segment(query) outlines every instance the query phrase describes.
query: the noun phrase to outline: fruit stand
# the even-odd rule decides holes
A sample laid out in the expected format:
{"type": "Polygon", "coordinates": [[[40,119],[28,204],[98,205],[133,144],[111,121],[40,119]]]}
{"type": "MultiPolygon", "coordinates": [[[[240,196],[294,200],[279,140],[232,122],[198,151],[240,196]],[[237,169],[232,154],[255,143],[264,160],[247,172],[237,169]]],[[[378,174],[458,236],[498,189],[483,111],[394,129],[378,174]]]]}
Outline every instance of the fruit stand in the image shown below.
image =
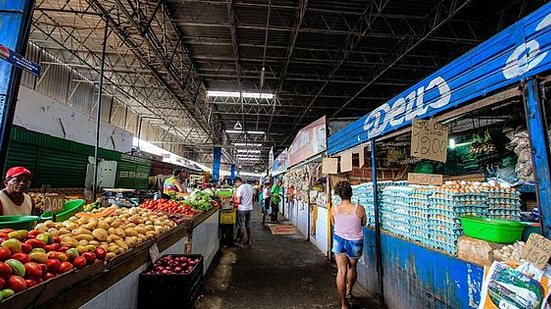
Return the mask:
{"type": "MultiPolygon", "coordinates": [[[[136,306],[138,283],[138,277],[147,267],[153,252],[163,254],[195,254],[202,257],[199,271],[202,275],[208,268],[218,249],[219,244],[218,235],[219,209],[212,196],[199,193],[192,199],[179,202],[168,200],[145,202],[138,207],[120,208],[113,206],[93,209],[87,212],[82,212],[84,202],[68,201],[61,212],[71,211],[65,216],[57,216],[57,222],[46,220],[34,226],[38,217],[31,216],[11,222],[2,222],[4,227],[10,225],[18,229],[8,228],[0,229],[0,292],[3,298],[0,305],[18,308],[41,306],[65,308],[69,307],[110,308],[136,306]]],[[[189,270],[179,270],[184,274],[189,270]]]]}

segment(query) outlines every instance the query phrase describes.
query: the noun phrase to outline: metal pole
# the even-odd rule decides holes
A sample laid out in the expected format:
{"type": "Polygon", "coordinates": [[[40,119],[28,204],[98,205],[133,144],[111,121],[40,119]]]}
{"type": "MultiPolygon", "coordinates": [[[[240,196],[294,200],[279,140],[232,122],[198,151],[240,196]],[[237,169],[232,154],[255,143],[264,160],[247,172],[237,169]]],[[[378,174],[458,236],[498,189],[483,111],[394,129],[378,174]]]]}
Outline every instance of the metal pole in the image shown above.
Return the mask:
{"type": "Polygon", "coordinates": [[[103,86],[104,70],[106,49],[108,34],[108,30],[109,26],[108,21],[106,16],[105,19],[105,26],[103,42],[101,62],[100,71],[99,92],[97,105],[96,110],[96,126],[95,130],[96,135],[94,149],[94,166],[93,189],[92,191],[93,195],[93,200],[95,200],[98,189],[98,177],[99,147],[100,133],[101,113],[103,86]]]}
{"type": "Polygon", "coordinates": [[[550,185],[551,185],[549,140],[548,141],[545,112],[542,98],[538,87],[539,85],[537,79],[533,78],[528,80],[525,86],[524,99],[524,103],[527,125],[529,133],[532,150],[534,171],[535,173],[536,193],[539,205],[539,209],[542,233],[546,238],[551,238],[551,196],[550,185]]]}
{"type": "MultiPolygon", "coordinates": [[[[22,72],[22,70],[0,59],[0,90],[0,168],[4,168],[6,162],[7,152],[19,89],[22,72]]],[[[25,55],[31,26],[34,4],[33,0],[17,2],[1,1],[0,6],[0,10],[5,11],[6,16],[11,15],[4,22],[0,28],[0,42],[7,47],[12,49],[21,55],[25,55]]]]}
{"type": "Polygon", "coordinates": [[[381,243],[381,230],[379,218],[379,210],[378,197],[377,184],[376,161],[376,143],[374,139],[371,142],[371,156],[372,178],[373,189],[374,205],[375,232],[376,254],[376,263],[378,280],[379,292],[378,298],[380,303],[384,305],[384,297],[383,274],[382,260],[381,243]]]}

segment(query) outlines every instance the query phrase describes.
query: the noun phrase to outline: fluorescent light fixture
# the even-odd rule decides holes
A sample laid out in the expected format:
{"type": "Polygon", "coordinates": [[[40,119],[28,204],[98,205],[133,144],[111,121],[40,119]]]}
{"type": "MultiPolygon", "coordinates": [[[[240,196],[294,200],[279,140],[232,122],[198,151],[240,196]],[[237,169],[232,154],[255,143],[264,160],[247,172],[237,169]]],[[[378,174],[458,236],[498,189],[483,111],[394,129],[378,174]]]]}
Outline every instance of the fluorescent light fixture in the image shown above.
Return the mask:
{"type": "Polygon", "coordinates": [[[207,91],[207,96],[212,97],[235,97],[239,98],[240,97],[247,98],[268,99],[273,99],[274,95],[270,93],[248,92],[242,92],[220,91],[214,91],[211,90],[207,91]]]}
{"type": "Polygon", "coordinates": [[[449,145],[450,149],[455,149],[456,145],[455,140],[452,138],[450,138],[449,141],[449,145]]]}
{"type": "Polygon", "coordinates": [[[263,146],[262,144],[258,144],[242,143],[233,143],[234,146],[243,147],[261,147],[263,146]]]}
{"type": "Polygon", "coordinates": [[[242,149],[237,149],[237,152],[240,153],[261,153],[261,151],[260,150],[256,150],[242,149]]]}
{"type": "Polygon", "coordinates": [[[236,130],[232,130],[228,129],[224,131],[227,133],[234,134],[242,134],[244,133],[258,135],[263,135],[266,133],[263,131],[250,131],[236,130]]]}

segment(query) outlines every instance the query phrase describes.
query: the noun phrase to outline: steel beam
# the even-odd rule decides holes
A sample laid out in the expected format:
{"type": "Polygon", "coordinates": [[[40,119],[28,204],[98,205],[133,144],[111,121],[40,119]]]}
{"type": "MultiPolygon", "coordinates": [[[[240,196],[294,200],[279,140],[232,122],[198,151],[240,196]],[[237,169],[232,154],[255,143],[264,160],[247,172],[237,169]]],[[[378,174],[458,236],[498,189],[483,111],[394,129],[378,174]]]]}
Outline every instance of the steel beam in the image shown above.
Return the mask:
{"type": "Polygon", "coordinates": [[[460,0],[446,0],[438,3],[436,7],[414,28],[411,29],[411,37],[405,37],[396,44],[392,51],[388,54],[385,66],[370,70],[367,83],[342,105],[340,109],[333,113],[331,117],[335,117],[349,104],[366,89],[398,62],[407,54],[430,36],[472,2],[472,0],[458,1],[460,0]]]}

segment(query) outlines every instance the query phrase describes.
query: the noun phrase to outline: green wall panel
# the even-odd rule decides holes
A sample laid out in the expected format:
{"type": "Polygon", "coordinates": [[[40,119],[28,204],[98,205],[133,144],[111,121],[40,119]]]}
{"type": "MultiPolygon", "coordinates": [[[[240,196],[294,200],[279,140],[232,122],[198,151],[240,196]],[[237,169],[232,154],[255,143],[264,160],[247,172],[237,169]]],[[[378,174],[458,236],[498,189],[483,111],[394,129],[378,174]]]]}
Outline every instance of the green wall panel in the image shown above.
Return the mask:
{"type": "Polygon", "coordinates": [[[61,151],[57,150],[43,148],[40,150],[36,174],[36,181],[40,184],[48,184],[54,187],[79,188],[84,186],[86,174],[87,159],[87,155],[61,151]]]}

